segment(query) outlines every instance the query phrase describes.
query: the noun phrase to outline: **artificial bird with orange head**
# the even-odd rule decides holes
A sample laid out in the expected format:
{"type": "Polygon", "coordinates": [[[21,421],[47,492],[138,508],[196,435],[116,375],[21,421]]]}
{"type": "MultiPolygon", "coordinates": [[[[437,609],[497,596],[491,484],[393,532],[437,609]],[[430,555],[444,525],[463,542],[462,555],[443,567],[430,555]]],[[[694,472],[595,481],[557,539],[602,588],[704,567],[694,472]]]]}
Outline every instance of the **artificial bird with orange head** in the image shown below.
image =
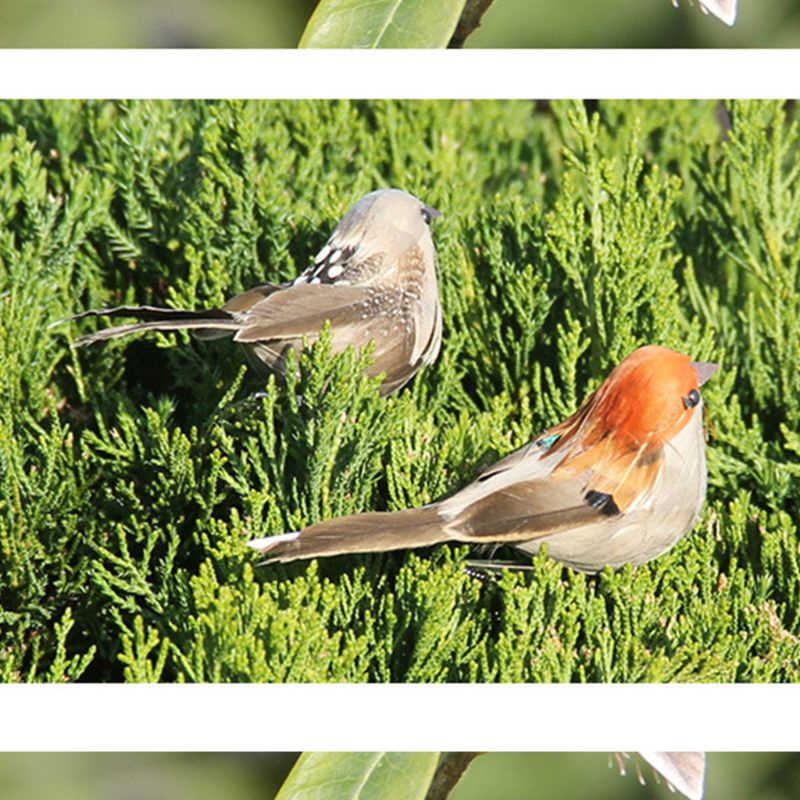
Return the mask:
{"type": "Polygon", "coordinates": [[[671,548],[693,526],[704,501],[707,485],[701,387],[717,368],[717,364],[692,362],[688,356],[652,344],[638,349],[621,362],[575,414],[484,471],[478,478],[451,497],[417,509],[351,515],[318,523],[296,532],[252,540],[249,545],[276,562],[358,552],[371,552],[428,546],[444,542],[507,543],[530,555],[546,544],[548,555],[580,571],[595,572],[606,566],[619,567],[627,563],[642,564],[671,548]]]}

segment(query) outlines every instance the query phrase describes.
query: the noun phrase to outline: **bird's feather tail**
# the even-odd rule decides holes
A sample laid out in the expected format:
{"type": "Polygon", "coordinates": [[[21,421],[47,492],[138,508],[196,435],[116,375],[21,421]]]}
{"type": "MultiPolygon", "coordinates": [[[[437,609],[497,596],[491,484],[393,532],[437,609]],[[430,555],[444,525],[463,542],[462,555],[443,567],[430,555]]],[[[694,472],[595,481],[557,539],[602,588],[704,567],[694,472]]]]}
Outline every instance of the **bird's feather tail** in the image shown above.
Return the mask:
{"type": "Polygon", "coordinates": [[[115,308],[92,310],[71,316],[54,324],[78,320],[89,317],[133,317],[139,322],[107,328],[98,332],[81,336],[74,342],[74,346],[80,347],[146,330],[160,330],[165,331],[187,329],[201,333],[201,338],[213,338],[234,334],[240,326],[228,312],[220,309],[210,309],[195,311],[161,308],[150,306],[123,306],[115,308]]]}
{"type": "Polygon", "coordinates": [[[307,527],[301,531],[249,541],[248,545],[268,557],[266,563],[281,562],[351,553],[374,552],[430,546],[450,539],[435,506],[393,512],[378,512],[354,515],[329,520],[307,527]]]}

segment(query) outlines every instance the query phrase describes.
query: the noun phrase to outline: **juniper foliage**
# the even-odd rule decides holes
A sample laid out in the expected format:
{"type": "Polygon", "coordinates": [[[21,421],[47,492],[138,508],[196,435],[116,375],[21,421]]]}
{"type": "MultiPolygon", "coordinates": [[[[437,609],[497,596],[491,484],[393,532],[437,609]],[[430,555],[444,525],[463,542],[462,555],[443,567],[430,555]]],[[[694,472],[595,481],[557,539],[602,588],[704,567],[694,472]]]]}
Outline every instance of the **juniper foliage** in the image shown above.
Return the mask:
{"type": "Polygon", "coordinates": [[[800,135],[795,107],[774,102],[553,102],[22,102],[0,102],[0,662],[5,681],[794,681],[800,678],[798,510],[800,471],[800,135]],[[695,532],[651,565],[586,577],[539,555],[531,569],[483,581],[463,569],[471,551],[459,545],[261,568],[244,542],[338,514],[423,504],[455,491],[484,466],[571,412],[629,350],[646,341],[661,343],[723,365],[704,391],[711,424],[709,501],[695,532]],[[286,386],[254,377],[230,341],[197,342],[184,334],[156,334],[75,351],[68,344],[87,324],[47,325],[84,308],[127,303],[209,306],[253,284],[290,278],[309,264],[346,208],[367,191],[389,185],[405,187],[445,213],[434,225],[445,311],[443,355],[397,396],[382,400],[361,370],[369,354],[331,356],[328,338],[302,355],[286,386]]]}

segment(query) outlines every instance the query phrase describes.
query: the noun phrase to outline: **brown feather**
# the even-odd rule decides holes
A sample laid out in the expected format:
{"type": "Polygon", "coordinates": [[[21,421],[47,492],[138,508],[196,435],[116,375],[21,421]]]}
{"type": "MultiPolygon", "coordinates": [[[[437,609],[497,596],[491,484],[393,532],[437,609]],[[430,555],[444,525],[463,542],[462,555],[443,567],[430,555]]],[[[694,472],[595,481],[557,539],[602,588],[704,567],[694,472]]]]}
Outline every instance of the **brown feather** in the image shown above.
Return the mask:
{"type": "Polygon", "coordinates": [[[267,544],[260,552],[268,557],[266,563],[280,562],[350,553],[359,553],[405,549],[432,545],[448,540],[434,507],[427,507],[393,512],[375,512],[342,517],[321,522],[303,529],[297,539],[287,541],[278,536],[274,545],[267,544]]]}
{"type": "Polygon", "coordinates": [[[267,341],[279,338],[299,338],[313,334],[318,335],[325,322],[329,321],[332,327],[354,324],[366,307],[369,296],[367,288],[344,285],[318,285],[300,284],[288,288],[257,303],[249,309],[245,320],[236,336],[236,341],[244,344],[262,340],[267,341]]]}
{"type": "Polygon", "coordinates": [[[463,513],[451,521],[449,526],[458,540],[472,541],[520,542],[551,535],[563,530],[607,519],[607,513],[586,503],[579,481],[554,483],[545,478],[536,480],[517,482],[489,494],[467,507],[463,513]]]}

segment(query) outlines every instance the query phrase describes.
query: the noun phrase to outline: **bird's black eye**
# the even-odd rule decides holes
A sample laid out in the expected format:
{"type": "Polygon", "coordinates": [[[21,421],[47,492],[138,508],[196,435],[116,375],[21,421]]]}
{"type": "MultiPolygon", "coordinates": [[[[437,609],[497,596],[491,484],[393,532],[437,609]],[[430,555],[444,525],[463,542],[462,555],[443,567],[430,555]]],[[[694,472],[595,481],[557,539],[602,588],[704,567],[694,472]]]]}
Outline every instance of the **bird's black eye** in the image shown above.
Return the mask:
{"type": "Polygon", "coordinates": [[[699,404],[701,397],[699,391],[696,389],[692,389],[687,396],[683,398],[683,403],[686,409],[690,409],[695,407],[699,404]]]}
{"type": "Polygon", "coordinates": [[[422,205],[420,211],[424,221],[428,225],[430,225],[431,221],[436,218],[441,216],[441,212],[436,209],[426,205],[422,205]]]}

